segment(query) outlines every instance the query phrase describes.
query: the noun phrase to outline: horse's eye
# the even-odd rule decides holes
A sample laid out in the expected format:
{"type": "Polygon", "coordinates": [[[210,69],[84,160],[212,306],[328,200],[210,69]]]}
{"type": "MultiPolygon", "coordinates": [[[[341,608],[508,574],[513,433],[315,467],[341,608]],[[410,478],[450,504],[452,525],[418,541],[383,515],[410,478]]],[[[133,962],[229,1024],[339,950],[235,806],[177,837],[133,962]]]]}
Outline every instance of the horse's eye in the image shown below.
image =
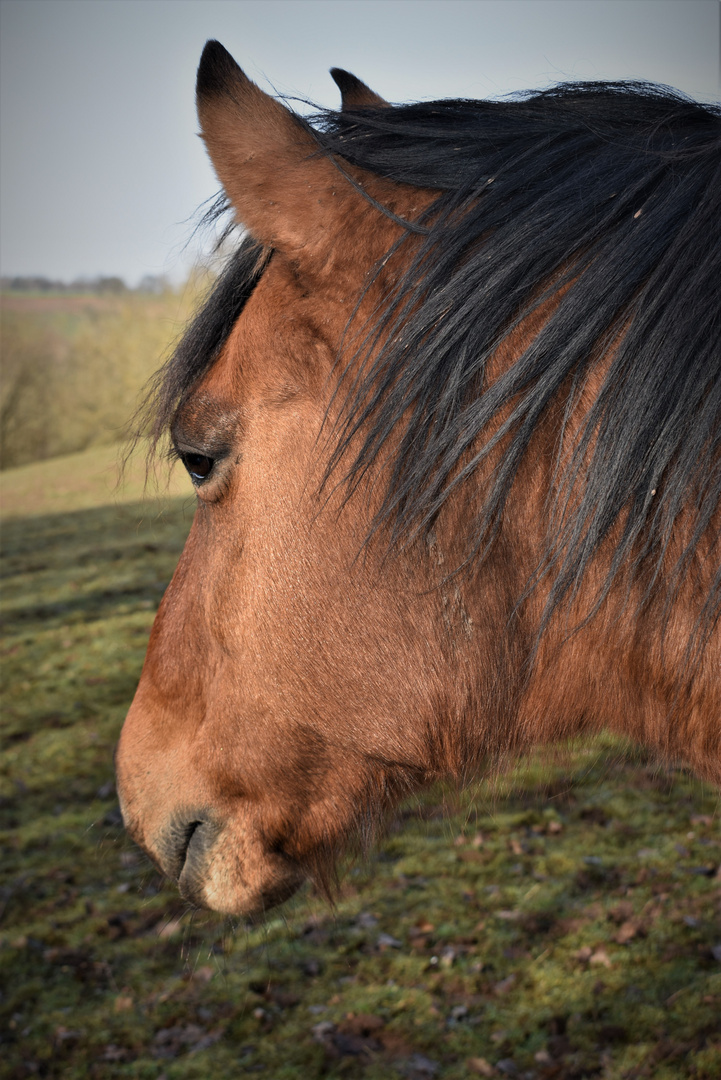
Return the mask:
{"type": "Polygon", "coordinates": [[[185,453],[181,455],[183,463],[191,477],[195,481],[200,481],[206,479],[212,470],[214,463],[214,459],[203,455],[190,453],[185,453]]]}

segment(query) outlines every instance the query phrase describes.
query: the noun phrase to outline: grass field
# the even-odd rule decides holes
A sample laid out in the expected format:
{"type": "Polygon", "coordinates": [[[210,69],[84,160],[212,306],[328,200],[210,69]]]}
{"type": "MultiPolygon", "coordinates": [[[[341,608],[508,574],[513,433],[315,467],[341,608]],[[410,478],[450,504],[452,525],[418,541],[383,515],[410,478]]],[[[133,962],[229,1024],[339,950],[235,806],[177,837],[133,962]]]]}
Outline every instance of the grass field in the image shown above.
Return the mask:
{"type": "Polygon", "coordinates": [[[717,1080],[721,1073],[721,838],[718,796],[679,770],[661,769],[610,741],[564,747],[523,762],[501,780],[458,795],[438,790],[401,808],[378,852],[365,864],[348,869],[336,907],[331,908],[308,888],[260,929],[189,910],[123,833],[113,786],[112,751],[139,674],[153,614],[183,544],[193,509],[181,477],[162,500],[142,500],[141,466],[132,467],[125,492],[113,492],[113,450],[95,450],[3,473],[3,690],[1,787],[0,1076],[209,1080],[260,1075],[279,1080],[346,1077],[454,1080],[474,1076],[561,1080],[589,1077],[717,1080]]]}

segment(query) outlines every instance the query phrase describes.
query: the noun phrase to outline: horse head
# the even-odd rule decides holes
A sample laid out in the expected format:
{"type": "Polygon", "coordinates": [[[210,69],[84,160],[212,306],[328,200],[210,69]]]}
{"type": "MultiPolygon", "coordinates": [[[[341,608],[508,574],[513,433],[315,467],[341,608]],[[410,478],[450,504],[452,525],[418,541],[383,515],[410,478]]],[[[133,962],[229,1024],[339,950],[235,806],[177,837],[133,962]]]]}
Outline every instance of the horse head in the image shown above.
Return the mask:
{"type": "MultiPolygon", "coordinates": [[[[222,349],[180,400],[172,420],[172,444],[196,485],[198,505],[185,550],[155,620],[142,677],[116,753],[122,811],[129,831],[190,900],[225,912],[255,914],[289,896],[308,873],[325,882],[349,836],[369,838],[385,805],[439,770],[435,719],[448,696],[438,672],[444,647],[438,628],[455,619],[463,633],[462,601],[439,619],[440,597],[428,591],[439,575],[438,556],[426,546],[387,561],[381,539],[363,545],[376,495],[367,483],[350,498],[324,481],[341,344],[380,302],[386,279],[376,266],[402,229],[372,201],[412,221],[429,199],[424,192],[340,167],[320,150],[305,124],[249,80],[219,44],[208,43],[198,71],[197,94],[202,137],[239,222],[249,231],[264,267],[222,349]]],[[[346,100],[374,105],[381,101],[358,80],[340,74],[346,100]]]]}
{"type": "Polygon", "coordinates": [[[160,379],[154,433],[166,431],[196,487],[197,507],[187,544],[155,619],[142,676],[117,749],[118,790],[128,831],[195,904],[252,917],[285,899],[309,876],[329,892],[343,851],[370,843],[391,804],[441,775],[465,776],[485,762],[541,741],[610,727],[721,779],[721,574],[719,570],[721,363],[718,350],[721,198],[718,113],[652,87],[569,86],[518,102],[446,102],[391,108],[354,76],[336,70],[344,109],[314,127],[253,85],[219,43],[208,42],[198,70],[197,99],[202,136],[233,213],[248,233],[160,379]]]}

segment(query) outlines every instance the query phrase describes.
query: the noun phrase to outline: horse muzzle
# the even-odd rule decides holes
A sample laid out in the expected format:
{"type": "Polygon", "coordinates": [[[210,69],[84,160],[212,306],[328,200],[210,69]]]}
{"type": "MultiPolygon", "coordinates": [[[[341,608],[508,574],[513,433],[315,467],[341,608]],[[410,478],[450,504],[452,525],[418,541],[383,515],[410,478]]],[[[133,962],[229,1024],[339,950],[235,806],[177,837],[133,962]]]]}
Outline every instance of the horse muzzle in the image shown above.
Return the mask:
{"type": "Polygon", "coordinates": [[[175,811],[169,820],[149,835],[141,826],[135,801],[135,816],[123,811],[126,829],[163,873],[177,882],[181,896],[196,907],[210,909],[223,914],[240,916],[252,921],[259,919],[269,910],[287,900],[304,881],[305,875],[294,859],[278,849],[271,850],[259,832],[243,819],[242,809],[222,819],[217,812],[207,807],[175,811]]]}
{"type": "Polygon", "coordinates": [[[195,761],[189,761],[187,749],[168,739],[161,724],[156,731],[147,723],[146,711],[137,696],[122,731],[115,757],[118,796],[125,826],[132,839],[144,850],[160,870],[177,883],[182,896],[193,905],[252,920],[289,898],[306,878],[297,861],[284,849],[285,824],[278,821],[278,805],[251,798],[234,784],[226,783],[225,789],[195,761]]]}

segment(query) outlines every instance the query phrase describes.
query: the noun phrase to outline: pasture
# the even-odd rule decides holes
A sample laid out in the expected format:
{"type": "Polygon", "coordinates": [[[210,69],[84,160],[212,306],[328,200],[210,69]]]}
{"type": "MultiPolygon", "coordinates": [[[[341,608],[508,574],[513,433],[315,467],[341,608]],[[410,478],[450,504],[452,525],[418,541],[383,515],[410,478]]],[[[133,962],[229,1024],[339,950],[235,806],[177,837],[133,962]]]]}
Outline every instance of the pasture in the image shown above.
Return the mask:
{"type": "Polygon", "coordinates": [[[458,796],[438,789],[402,807],[378,851],[346,871],[333,908],[307,888],[259,928],[190,910],[123,833],[114,790],[113,748],[138,679],[155,608],[172,573],[191,520],[193,500],[180,481],[161,498],[143,499],[139,474],[132,471],[124,495],[112,491],[113,449],[94,450],[4,472],[3,596],[2,831],[0,1074],[9,1077],[203,1079],[261,1075],[278,1080],[345,1077],[455,1080],[475,1076],[568,1080],[585,1077],[713,1080],[721,1074],[721,847],[717,794],[680,769],[660,769],[642,753],[610,740],[564,746],[534,757],[458,796]]]}

